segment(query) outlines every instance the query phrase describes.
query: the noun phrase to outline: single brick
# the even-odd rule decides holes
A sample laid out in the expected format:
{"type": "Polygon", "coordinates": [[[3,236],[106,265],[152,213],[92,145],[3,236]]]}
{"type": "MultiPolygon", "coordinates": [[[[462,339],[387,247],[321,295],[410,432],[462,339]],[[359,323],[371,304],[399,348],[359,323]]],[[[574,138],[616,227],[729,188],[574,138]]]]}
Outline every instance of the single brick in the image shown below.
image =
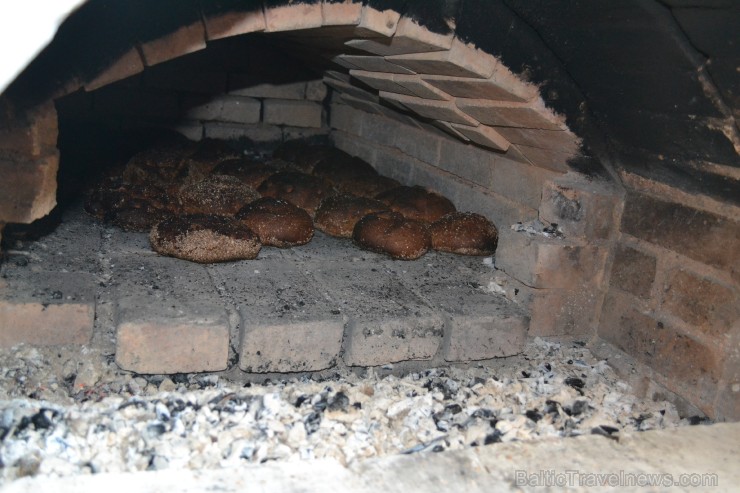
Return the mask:
{"type": "Polygon", "coordinates": [[[209,122],[204,124],[204,134],[206,138],[221,140],[237,140],[243,138],[254,142],[263,143],[278,142],[282,140],[282,130],[278,126],[261,124],[251,125],[222,123],[218,122],[209,122]]]}
{"type": "Polygon", "coordinates": [[[337,362],[341,347],[344,329],[344,320],[341,314],[336,313],[334,304],[323,295],[321,285],[304,273],[306,269],[293,268],[280,258],[270,260],[248,261],[233,265],[215,265],[211,267],[221,281],[222,289],[236,305],[240,315],[239,367],[244,371],[261,373],[280,372],[318,371],[334,366],[337,362]]]}
{"type": "Polygon", "coordinates": [[[183,112],[185,117],[192,120],[211,121],[218,121],[230,123],[240,123],[249,124],[260,123],[261,104],[258,100],[246,97],[224,95],[216,98],[189,98],[184,102],[185,107],[183,112]]]}
{"type": "Polygon", "coordinates": [[[658,317],[640,307],[639,300],[625,293],[619,293],[612,290],[607,295],[602,312],[599,329],[599,336],[653,369],[665,376],[668,389],[681,393],[680,388],[691,388],[697,395],[697,401],[712,402],[722,370],[723,359],[720,347],[708,346],[669,325],[658,317]]]}
{"type": "Polygon", "coordinates": [[[380,97],[386,100],[399,103],[410,110],[425,118],[436,120],[442,120],[451,123],[463,124],[473,126],[478,126],[478,122],[461,111],[455,106],[454,102],[433,100],[384,92],[380,92],[380,97]]]}
{"type": "Polygon", "coordinates": [[[505,138],[494,128],[484,125],[473,126],[461,124],[451,123],[452,127],[462,134],[472,142],[487,148],[505,152],[510,147],[510,142],[505,138]]]}
{"type": "Polygon", "coordinates": [[[203,139],[204,133],[204,126],[199,122],[195,122],[181,121],[176,123],[168,126],[173,130],[179,133],[184,136],[188,139],[192,141],[199,141],[203,139]]]}
{"type": "Polygon", "coordinates": [[[619,192],[611,183],[597,180],[586,180],[571,176],[567,176],[547,181],[542,188],[542,199],[539,209],[542,222],[556,223],[565,236],[592,240],[609,238],[617,228],[617,215],[619,211],[621,199],[619,192]]]}
{"type": "MultiPolygon", "coordinates": [[[[467,77],[429,75],[423,75],[422,79],[431,85],[454,97],[463,98],[517,102],[526,102],[537,95],[536,87],[527,85],[517,80],[516,83],[503,83],[497,80],[495,75],[498,69],[490,79],[467,77]]],[[[497,64],[497,68],[502,66],[497,64]]]]}
{"type": "Polygon", "coordinates": [[[409,69],[390,62],[386,58],[378,56],[350,55],[341,54],[331,59],[340,65],[349,69],[357,69],[371,72],[409,74],[414,74],[415,72],[409,69]]]}
{"type": "Polygon", "coordinates": [[[291,127],[286,126],[282,128],[284,141],[300,139],[298,140],[313,140],[320,139],[328,135],[331,129],[325,127],[321,128],[291,127]]]}
{"type": "Polygon", "coordinates": [[[229,320],[224,306],[204,266],[165,257],[130,255],[116,255],[112,260],[113,268],[116,334],[116,362],[123,369],[140,373],[181,373],[225,370],[227,366],[229,341],[229,320]]]}
{"type": "Polygon", "coordinates": [[[551,110],[547,109],[542,101],[524,103],[505,101],[494,101],[483,99],[473,99],[457,98],[456,103],[458,108],[484,124],[495,126],[512,127],[522,127],[534,129],[557,130],[563,130],[567,128],[562,120],[554,115],[551,110]]]}
{"type": "Polygon", "coordinates": [[[445,34],[435,33],[421,26],[410,17],[402,17],[399,21],[394,35],[389,38],[355,39],[347,42],[348,46],[383,56],[436,51],[449,50],[454,36],[452,32],[445,34]]]}
{"type": "Polygon", "coordinates": [[[57,112],[53,103],[46,103],[25,119],[17,118],[7,123],[0,120],[0,157],[17,158],[27,161],[47,156],[56,153],[57,149],[58,125],[57,112]]]}
{"type": "Polygon", "coordinates": [[[265,99],[263,102],[263,119],[266,124],[287,125],[299,127],[320,128],[322,125],[322,114],[323,110],[322,106],[318,103],[310,101],[298,101],[271,99],[265,99]]]}
{"type": "Polygon", "coordinates": [[[41,346],[76,344],[80,345],[88,343],[92,335],[95,313],[95,288],[97,281],[93,275],[80,273],[35,272],[25,273],[23,277],[8,279],[6,289],[2,289],[0,296],[0,347],[10,347],[22,343],[41,346]]]}
{"type": "Polygon", "coordinates": [[[303,100],[306,95],[306,82],[298,82],[288,81],[282,82],[264,83],[262,78],[251,75],[239,74],[231,74],[229,82],[230,94],[240,96],[246,96],[256,98],[271,98],[280,99],[303,100]]]}
{"type": "Polygon", "coordinates": [[[348,336],[344,350],[344,362],[350,366],[373,366],[402,361],[430,359],[437,352],[443,336],[443,323],[441,317],[409,290],[405,288],[397,277],[386,272],[377,263],[353,265],[351,269],[323,263],[314,267],[314,273],[327,289],[330,298],[334,301],[336,310],[349,316],[347,328],[348,336]]]}
{"type": "Polygon", "coordinates": [[[141,50],[146,66],[152,66],[188,54],[193,53],[206,48],[206,39],[205,30],[202,22],[198,21],[190,25],[181,27],[172,33],[168,35],[158,39],[141,44],[141,50]]]}
{"type": "Polygon", "coordinates": [[[396,55],[385,57],[389,62],[406,68],[420,74],[456,76],[460,77],[475,77],[483,79],[487,79],[492,76],[497,63],[494,57],[455,38],[449,50],[402,55],[396,55]]]}
{"type": "Polygon", "coordinates": [[[737,291],[704,277],[699,276],[686,270],[677,270],[670,276],[664,288],[665,292],[662,305],[662,309],[677,316],[683,320],[707,334],[718,338],[727,334],[731,328],[740,318],[740,304],[737,291]]]}
{"type": "Polygon", "coordinates": [[[362,16],[362,4],[352,2],[352,0],[346,0],[342,2],[328,2],[324,1],[321,3],[322,23],[323,26],[355,26],[359,24],[362,16]]]}
{"type": "Polygon", "coordinates": [[[204,20],[206,29],[206,35],[208,40],[215,40],[248,33],[264,31],[266,27],[265,17],[262,7],[249,12],[229,12],[212,16],[204,16],[204,20]]]}
{"type": "Polygon", "coordinates": [[[92,91],[106,85],[126,78],[144,71],[144,62],[137,48],[131,48],[109,66],[100,73],[95,76],[91,81],[85,84],[85,91],[92,91]]]}
{"type": "Polygon", "coordinates": [[[295,3],[297,4],[269,8],[265,7],[266,32],[288,31],[320,27],[322,24],[322,11],[320,3],[311,4],[305,3],[295,3]]]}
{"type": "Polygon", "coordinates": [[[499,126],[495,129],[512,143],[522,145],[543,149],[552,150],[562,153],[570,153],[574,155],[578,152],[580,141],[578,137],[569,131],[563,130],[546,130],[511,127],[503,127],[499,126]]]}
{"type": "Polygon", "coordinates": [[[56,206],[56,196],[57,186],[56,179],[59,161],[57,155],[48,157],[30,162],[0,159],[0,181],[3,187],[3,192],[0,196],[0,223],[29,223],[46,215],[56,206]]]}
{"type": "Polygon", "coordinates": [[[395,33],[401,14],[392,9],[380,10],[364,5],[361,13],[360,20],[355,31],[357,35],[363,37],[391,36],[395,33]]]}
{"type": "Polygon", "coordinates": [[[740,236],[740,222],[721,216],[692,208],[682,204],[662,200],[634,192],[629,192],[626,197],[625,207],[622,218],[620,231],[727,272],[737,281],[740,276],[740,248],[728,246],[736,245],[740,236]]]}
{"type": "Polygon", "coordinates": [[[616,250],[611,272],[611,285],[645,300],[650,298],[653,285],[655,278],[657,261],[655,257],[623,244],[618,244],[616,250]]]}

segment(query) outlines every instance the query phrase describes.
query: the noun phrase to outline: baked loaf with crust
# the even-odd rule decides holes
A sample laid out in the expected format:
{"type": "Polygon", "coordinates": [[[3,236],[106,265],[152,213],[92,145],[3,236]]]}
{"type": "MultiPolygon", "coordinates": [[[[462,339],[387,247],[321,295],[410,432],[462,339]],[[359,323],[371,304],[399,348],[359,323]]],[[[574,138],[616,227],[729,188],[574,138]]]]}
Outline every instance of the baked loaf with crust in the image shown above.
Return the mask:
{"type": "Polygon", "coordinates": [[[430,226],[430,230],[433,249],[440,251],[464,255],[492,255],[496,250],[498,239],[498,233],[496,227],[485,217],[476,213],[464,212],[455,212],[444,216],[430,226]]]}
{"type": "Polygon", "coordinates": [[[457,211],[449,199],[435,192],[419,186],[400,186],[380,194],[375,198],[387,204],[390,209],[401,214],[406,218],[431,223],[438,220],[446,214],[457,211]]]}
{"type": "Polygon", "coordinates": [[[306,244],[312,239],[314,232],[313,222],[307,212],[284,200],[268,197],[264,197],[247,205],[236,214],[236,218],[242,222],[258,235],[263,245],[284,248],[306,244]]]}
{"type": "Polygon", "coordinates": [[[243,223],[233,218],[209,215],[193,215],[189,216],[173,217],[156,224],[152,229],[149,237],[152,248],[160,254],[200,263],[209,263],[249,259],[255,259],[260,250],[261,244],[257,235],[243,223]]]}
{"type": "Polygon", "coordinates": [[[181,211],[186,214],[203,214],[233,216],[237,212],[245,205],[259,198],[259,194],[252,188],[235,177],[226,175],[213,175],[201,181],[184,186],[179,192],[178,197],[181,211]]]}
{"type": "Polygon", "coordinates": [[[427,225],[422,222],[403,217],[400,213],[389,211],[370,214],[364,217],[356,224],[353,233],[353,239],[356,244],[364,249],[388,255],[394,259],[407,260],[416,260],[425,254],[431,246],[431,237],[427,225]]]}
{"type": "Polygon", "coordinates": [[[383,211],[387,210],[387,206],[379,201],[372,199],[350,195],[334,195],[323,200],[316,212],[315,219],[315,224],[318,229],[332,236],[346,238],[351,238],[356,224],[361,218],[371,213],[383,211]]]}
{"type": "Polygon", "coordinates": [[[313,218],[321,201],[334,193],[333,187],[323,178],[299,172],[279,172],[269,177],[259,186],[258,191],[262,196],[283,199],[304,210],[313,218]]]}

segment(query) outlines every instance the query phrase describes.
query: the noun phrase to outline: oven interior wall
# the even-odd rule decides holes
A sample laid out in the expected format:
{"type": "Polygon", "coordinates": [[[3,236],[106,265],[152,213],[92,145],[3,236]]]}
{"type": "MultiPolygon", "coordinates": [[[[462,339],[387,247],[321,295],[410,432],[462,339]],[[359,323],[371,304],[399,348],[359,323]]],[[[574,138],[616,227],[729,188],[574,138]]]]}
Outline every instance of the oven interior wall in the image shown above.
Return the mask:
{"type": "MultiPolygon", "coordinates": [[[[738,150],[738,101],[727,71],[740,56],[723,39],[732,39],[731,20],[738,18],[738,8],[721,1],[712,9],[646,1],[628,2],[620,7],[571,5],[568,9],[511,1],[464,0],[421,5],[415,2],[343,2],[246,2],[241,6],[184,2],[167,25],[148,24],[100,60],[115,60],[102,71],[78,60],[82,75],[52,62],[60,77],[43,79],[33,69],[3,98],[0,175],[5,177],[6,205],[0,222],[30,222],[53,207],[56,166],[57,113],[51,101],[56,99],[61,123],[70,127],[114,121],[114,128],[175,128],[191,138],[245,137],[257,142],[274,143],[297,137],[330,136],[335,144],[405,183],[420,183],[452,196],[459,208],[483,212],[496,222],[502,235],[492,283],[530,311],[530,335],[592,337],[592,345],[627,375],[633,375],[644,392],[677,394],[720,420],[740,418],[740,326],[738,322],[738,150]],[[420,118],[377,100],[375,91],[326,61],[341,50],[367,57],[356,43],[347,48],[347,29],[335,27],[339,17],[355,27],[374,17],[372,39],[410,39],[394,31],[408,18],[433,34],[420,39],[433,45],[454,29],[455,39],[494,55],[524,80],[535,82],[545,103],[564,115],[569,128],[585,139],[584,158],[552,167],[461,141],[420,118]],[[535,220],[557,224],[565,237],[553,239],[510,226],[535,220]],[[228,37],[265,29],[285,31],[286,36],[267,40],[251,34],[241,39],[228,37]],[[325,23],[333,32],[307,42],[310,31],[325,23]],[[282,69],[256,80],[254,74],[276,66],[282,69]],[[287,63],[275,64],[286,56],[286,45],[297,55],[287,63]],[[87,89],[67,94],[82,79],[87,89]],[[679,88],[678,96],[664,87],[679,88]]],[[[367,38],[366,26],[349,28],[350,38],[362,31],[361,43],[367,38]]]]}

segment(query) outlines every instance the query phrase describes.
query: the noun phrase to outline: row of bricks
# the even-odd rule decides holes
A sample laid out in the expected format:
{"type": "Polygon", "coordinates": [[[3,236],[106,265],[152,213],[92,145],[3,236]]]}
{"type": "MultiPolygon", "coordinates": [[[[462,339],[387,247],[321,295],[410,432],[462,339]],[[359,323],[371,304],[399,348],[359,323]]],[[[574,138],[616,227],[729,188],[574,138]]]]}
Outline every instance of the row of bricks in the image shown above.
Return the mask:
{"type": "MultiPolygon", "coordinates": [[[[427,360],[439,353],[448,361],[470,361],[510,355],[520,351],[525,339],[528,319],[518,307],[504,298],[471,287],[468,277],[447,275],[434,284],[415,286],[411,283],[420,273],[394,272],[395,265],[343,262],[340,257],[357,254],[351,247],[343,251],[332,250],[334,262],[299,262],[293,266],[281,259],[264,259],[237,266],[211,266],[211,275],[220,282],[221,295],[213,286],[209,273],[202,267],[154,256],[124,255],[116,260],[114,300],[117,331],[116,360],[122,368],[142,373],[167,373],[222,370],[226,368],[231,327],[222,296],[226,292],[240,316],[239,366],[247,372],[285,372],[321,370],[335,365],[340,357],[350,366],[372,366],[408,360],[427,360]]],[[[94,279],[90,274],[55,273],[28,279],[36,288],[36,299],[24,298],[18,289],[0,303],[0,345],[9,346],[22,342],[40,345],[57,344],[84,344],[91,338],[94,316],[94,279]],[[39,285],[46,289],[38,294],[39,285]]],[[[322,245],[316,245],[305,255],[319,257],[322,245]]]]}
{"type": "MultiPolygon", "coordinates": [[[[134,47],[92,80],[85,84],[86,90],[93,90],[144,71],[144,67],[151,66],[206,48],[208,41],[257,32],[273,32],[302,30],[327,26],[351,26],[352,35],[358,37],[393,36],[401,20],[400,14],[391,10],[380,11],[360,3],[344,2],[319,2],[314,4],[298,4],[269,8],[261,6],[249,11],[235,11],[213,14],[202,12],[203,21],[182,27],[169,35],[134,47]]],[[[416,30],[422,32],[426,29],[413,29],[415,23],[409,19],[404,22],[409,24],[411,37],[416,30]]]]}

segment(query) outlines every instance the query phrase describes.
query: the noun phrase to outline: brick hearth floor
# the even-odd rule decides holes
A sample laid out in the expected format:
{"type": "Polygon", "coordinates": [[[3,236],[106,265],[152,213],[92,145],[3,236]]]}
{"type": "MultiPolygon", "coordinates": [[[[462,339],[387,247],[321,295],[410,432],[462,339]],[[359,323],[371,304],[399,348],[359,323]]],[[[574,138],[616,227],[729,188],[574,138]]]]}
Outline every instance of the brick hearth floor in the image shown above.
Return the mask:
{"type": "Polygon", "coordinates": [[[62,224],[36,241],[24,240],[8,247],[6,260],[0,267],[0,346],[6,347],[23,342],[39,345],[63,344],[109,346],[121,368],[139,373],[175,373],[225,370],[238,354],[239,368],[248,373],[316,371],[338,366],[374,366],[411,360],[429,360],[429,366],[450,361],[478,360],[515,354],[522,349],[529,320],[519,306],[487,288],[493,271],[490,260],[431,252],[416,262],[402,262],[356,248],[350,241],[332,238],[318,232],[310,244],[292,249],[263,248],[257,260],[208,265],[201,265],[160,256],[149,249],[147,234],[128,233],[99,223],[86,215],[79,204],[66,209],[62,224]]]}

